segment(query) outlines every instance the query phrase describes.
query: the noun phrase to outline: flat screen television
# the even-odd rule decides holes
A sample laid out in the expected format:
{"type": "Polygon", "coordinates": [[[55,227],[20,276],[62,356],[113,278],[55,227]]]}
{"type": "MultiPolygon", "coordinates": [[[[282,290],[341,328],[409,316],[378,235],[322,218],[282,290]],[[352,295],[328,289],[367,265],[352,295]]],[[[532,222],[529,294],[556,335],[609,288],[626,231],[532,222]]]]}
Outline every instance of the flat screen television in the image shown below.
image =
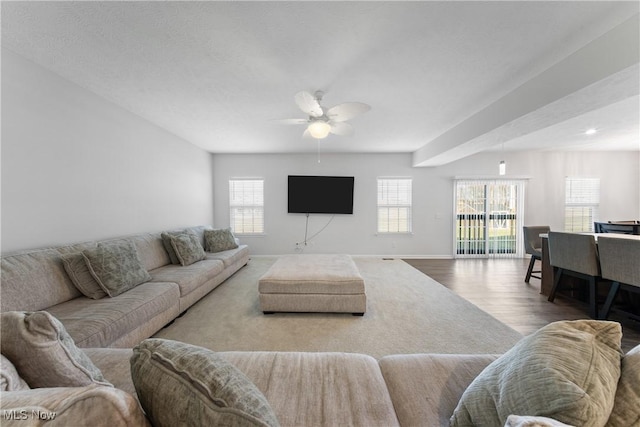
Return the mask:
{"type": "Polygon", "coordinates": [[[354,177],[338,176],[314,176],[288,175],[288,213],[323,214],[353,214],[353,199],[354,177]]]}

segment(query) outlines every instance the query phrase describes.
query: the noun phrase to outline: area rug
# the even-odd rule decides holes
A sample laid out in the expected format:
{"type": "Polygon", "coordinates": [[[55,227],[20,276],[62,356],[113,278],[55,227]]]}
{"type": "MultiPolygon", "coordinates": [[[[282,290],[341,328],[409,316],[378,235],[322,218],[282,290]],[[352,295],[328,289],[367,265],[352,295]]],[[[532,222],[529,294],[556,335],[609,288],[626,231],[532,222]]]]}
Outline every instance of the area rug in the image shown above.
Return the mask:
{"type": "Polygon", "coordinates": [[[385,355],[404,353],[440,353],[457,354],[480,353],[503,353],[514,345],[522,335],[401,260],[386,260],[378,258],[354,258],[366,285],[367,310],[363,318],[346,314],[306,313],[279,313],[264,315],[259,308],[257,281],[277,258],[260,257],[251,259],[247,265],[189,309],[184,315],[157,333],[154,337],[178,340],[218,351],[330,351],[363,353],[379,358],[385,355]]]}

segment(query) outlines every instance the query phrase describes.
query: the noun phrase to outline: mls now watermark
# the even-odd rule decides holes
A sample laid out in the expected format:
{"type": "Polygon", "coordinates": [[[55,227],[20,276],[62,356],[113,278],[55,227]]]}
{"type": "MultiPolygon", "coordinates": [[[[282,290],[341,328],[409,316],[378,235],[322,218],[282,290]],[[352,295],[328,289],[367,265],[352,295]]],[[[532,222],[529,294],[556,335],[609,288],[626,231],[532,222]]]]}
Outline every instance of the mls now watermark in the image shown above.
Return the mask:
{"type": "Polygon", "coordinates": [[[54,420],[56,416],[56,412],[49,411],[37,410],[14,409],[12,410],[2,410],[2,419],[7,420],[12,420],[16,421],[25,420],[30,420],[35,419],[49,421],[54,420]]]}

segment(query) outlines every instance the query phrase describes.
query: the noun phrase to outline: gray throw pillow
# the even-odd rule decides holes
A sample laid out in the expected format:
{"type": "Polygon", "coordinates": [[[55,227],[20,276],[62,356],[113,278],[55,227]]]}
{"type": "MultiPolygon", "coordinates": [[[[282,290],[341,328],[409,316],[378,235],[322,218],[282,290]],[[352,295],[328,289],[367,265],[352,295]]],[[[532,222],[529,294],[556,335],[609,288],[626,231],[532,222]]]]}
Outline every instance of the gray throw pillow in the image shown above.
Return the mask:
{"type": "Polygon", "coordinates": [[[181,231],[175,231],[171,232],[169,231],[161,233],[161,237],[163,245],[168,254],[172,264],[176,265],[180,265],[180,261],[177,256],[171,242],[171,236],[182,234],[188,232],[186,229],[181,231]]]}
{"type": "Polygon", "coordinates": [[[278,426],[279,424],[272,409],[264,396],[250,380],[237,368],[211,350],[175,341],[160,339],[147,339],[134,348],[131,360],[131,372],[136,391],[142,406],[155,427],[183,425],[258,426],[278,426]]]}
{"type": "Polygon", "coordinates": [[[82,252],[77,253],[65,254],[61,254],[61,257],[65,270],[78,290],[87,297],[93,299],[101,299],[107,295],[100,285],[95,279],[91,273],[82,252]]]}
{"type": "Polygon", "coordinates": [[[621,364],[621,374],[616,393],[613,410],[607,423],[607,427],[615,427],[640,426],[640,344],[627,353],[623,358],[621,364]]]}
{"type": "Polygon", "coordinates": [[[206,255],[198,237],[192,233],[184,233],[170,236],[171,242],[176,255],[179,260],[181,265],[184,266],[190,265],[205,258],[206,255]]]}
{"type": "Polygon", "coordinates": [[[219,252],[227,250],[234,249],[238,247],[230,227],[226,229],[205,230],[204,232],[205,248],[207,252],[219,252]]]}
{"type": "Polygon", "coordinates": [[[621,351],[620,346],[622,331],[619,323],[593,320],[553,322],[519,341],[514,347],[483,370],[465,391],[451,418],[451,427],[478,425],[503,426],[510,414],[548,417],[566,424],[583,427],[602,426],[606,423],[613,406],[620,370],[621,351]]]}
{"type": "Polygon", "coordinates": [[[0,318],[1,326],[0,344],[2,348],[2,353],[13,363],[20,375],[31,388],[52,387],[65,387],[86,386],[94,383],[111,386],[105,379],[100,371],[83,351],[78,348],[60,321],[47,312],[43,311],[33,312],[20,312],[14,311],[2,313],[0,318]]]}
{"type": "Polygon", "coordinates": [[[123,293],[145,282],[151,280],[151,276],[144,267],[138,255],[137,250],[133,242],[126,240],[121,240],[112,242],[100,243],[94,248],[83,251],[83,256],[92,275],[108,296],[113,297],[123,293]]]}

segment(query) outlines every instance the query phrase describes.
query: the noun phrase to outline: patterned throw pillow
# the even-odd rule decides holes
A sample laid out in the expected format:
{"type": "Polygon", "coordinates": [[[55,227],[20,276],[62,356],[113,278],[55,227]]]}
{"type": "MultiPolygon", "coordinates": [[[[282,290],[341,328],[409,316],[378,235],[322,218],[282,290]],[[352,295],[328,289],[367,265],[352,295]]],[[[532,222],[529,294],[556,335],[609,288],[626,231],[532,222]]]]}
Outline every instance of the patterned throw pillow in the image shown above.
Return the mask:
{"type": "Polygon", "coordinates": [[[640,344],[627,353],[623,358],[621,364],[621,374],[616,393],[613,410],[607,424],[607,427],[615,427],[640,426],[640,344]]]}
{"type": "Polygon", "coordinates": [[[184,266],[190,265],[205,258],[206,255],[202,246],[197,236],[192,233],[183,233],[170,236],[171,242],[176,255],[179,260],[181,265],[184,266]]]}
{"type": "Polygon", "coordinates": [[[225,229],[204,230],[205,248],[207,252],[219,252],[237,248],[238,246],[230,228],[225,229]]]}
{"type": "Polygon", "coordinates": [[[171,236],[182,234],[188,232],[186,229],[181,231],[175,231],[171,232],[169,231],[161,233],[161,237],[164,247],[168,254],[172,264],[176,265],[180,265],[180,261],[177,256],[171,242],[171,236]]]}
{"type": "Polygon", "coordinates": [[[106,293],[92,275],[82,253],[78,252],[79,253],[61,254],[61,257],[65,270],[78,290],[83,293],[86,297],[93,299],[100,299],[108,295],[106,293]]]}
{"type": "Polygon", "coordinates": [[[47,312],[43,311],[35,312],[19,312],[15,311],[2,313],[0,318],[1,326],[1,342],[2,352],[15,366],[21,376],[31,388],[52,387],[70,387],[90,385],[94,383],[111,386],[105,379],[100,371],[83,351],[78,348],[60,321],[47,312]]]}
{"type": "Polygon", "coordinates": [[[592,320],[553,322],[519,341],[513,348],[489,365],[466,389],[451,418],[451,426],[488,425],[496,426],[504,424],[510,414],[548,417],[569,425],[585,427],[604,426],[612,410],[618,381],[620,375],[621,343],[622,331],[619,323],[592,320]]]}
{"type": "Polygon", "coordinates": [[[147,339],[135,347],[131,361],[131,374],[141,405],[155,427],[183,425],[279,426],[272,409],[264,396],[251,381],[237,368],[211,350],[175,341],[160,339],[147,339]]]}
{"type": "Polygon", "coordinates": [[[83,256],[92,275],[108,296],[113,297],[123,293],[137,286],[142,283],[149,281],[151,277],[144,267],[139,257],[135,246],[133,242],[126,240],[104,243],[99,243],[96,248],[88,249],[83,252],[83,256]]]}

